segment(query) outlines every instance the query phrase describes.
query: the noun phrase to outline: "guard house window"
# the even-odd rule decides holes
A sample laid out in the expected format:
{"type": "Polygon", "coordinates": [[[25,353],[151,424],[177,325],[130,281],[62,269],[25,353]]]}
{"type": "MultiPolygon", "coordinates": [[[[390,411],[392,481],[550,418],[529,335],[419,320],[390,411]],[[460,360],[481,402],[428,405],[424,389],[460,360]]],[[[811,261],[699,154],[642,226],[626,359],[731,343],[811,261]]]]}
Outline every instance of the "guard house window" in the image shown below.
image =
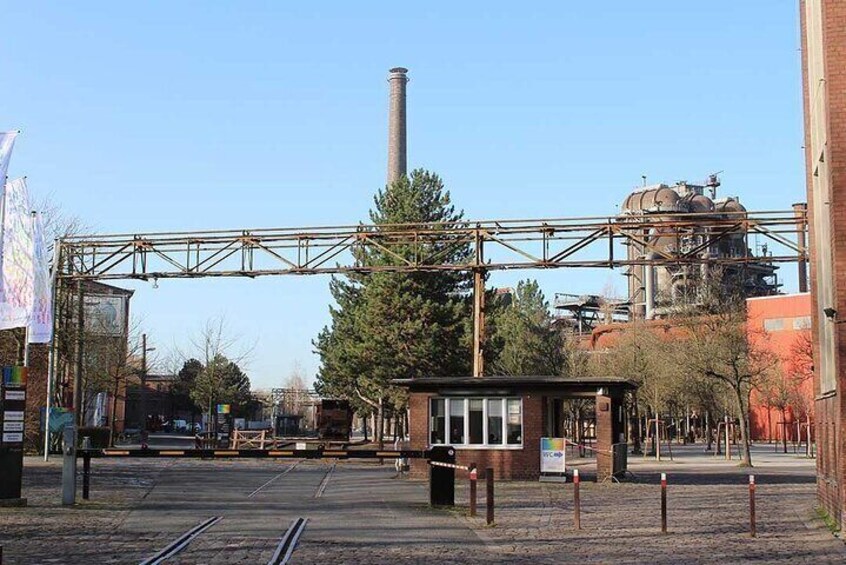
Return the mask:
{"type": "Polygon", "coordinates": [[[445,399],[431,399],[431,406],[430,431],[430,442],[433,444],[441,444],[445,443],[446,416],[445,407],[445,399]]]}
{"type": "Polygon", "coordinates": [[[512,445],[522,443],[522,424],[521,403],[519,399],[507,399],[507,442],[512,445]]]}
{"type": "Polygon", "coordinates": [[[469,428],[469,444],[479,445],[484,443],[483,423],[484,421],[483,413],[484,401],[481,399],[469,399],[469,420],[468,424],[469,428]]]}
{"type": "Polygon", "coordinates": [[[465,424],[465,405],[466,403],[464,399],[449,399],[449,412],[450,416],[449,421],[450,439],[450,443],[454,445],[464,444],[465,432],[464,428],[465,424]]]}
{"type": "Polygon", "coordinates": [[[430,432],[431,444],[449,444],[457,446],[500,447],[522,447],[522,401],[518,398],[471,398],[449,397],[430,399],[430,432]]]}
{"type": "Polygon", "coordinates": [[[487,417],[488,429],[488,443],[498,445],[503,443],[503,399],[487,399],[488,411],[487,417]]]}

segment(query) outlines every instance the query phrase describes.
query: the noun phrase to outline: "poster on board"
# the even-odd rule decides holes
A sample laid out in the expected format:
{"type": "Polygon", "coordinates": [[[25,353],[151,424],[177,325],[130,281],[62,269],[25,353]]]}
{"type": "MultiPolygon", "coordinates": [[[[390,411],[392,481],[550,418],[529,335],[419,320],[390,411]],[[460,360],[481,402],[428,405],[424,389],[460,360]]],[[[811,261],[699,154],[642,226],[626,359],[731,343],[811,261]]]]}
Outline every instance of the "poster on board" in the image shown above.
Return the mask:
{"type": "Polygon", "coordinates": [[[540,438],[541,444],[540,452],[541,458],[541,464],[540,469],[541,473],[565,473],[565,438],[540,438]]]}

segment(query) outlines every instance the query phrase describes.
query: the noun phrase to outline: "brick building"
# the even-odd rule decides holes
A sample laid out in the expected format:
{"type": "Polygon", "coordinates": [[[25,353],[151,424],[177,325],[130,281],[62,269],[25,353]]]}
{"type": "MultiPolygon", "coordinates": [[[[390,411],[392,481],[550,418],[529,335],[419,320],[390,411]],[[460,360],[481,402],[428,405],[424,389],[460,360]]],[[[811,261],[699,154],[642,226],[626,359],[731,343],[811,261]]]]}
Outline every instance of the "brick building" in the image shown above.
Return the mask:
{"type": "Polygon", "coordinates": [[[778,357],[780,365],[774,373],[771,386],[762,386],[763,391],[753,391],[750,400],[750,435],[753,440],[805,440],[807,436],[806,424],[813,421],[814,388],[811,376],[813,361],[807,356],[811,333],[811,298],[809,293],[791,294],[747,299],[747,312],[749,329],[753,339],[766,339],[765,346],[778,357]]]}
{"type": "MultiPolygon", "coordinates": [[[[813,424],[813,405],[814,399],[813,380],[806,378],[806,373],[813,370],[811,359],[803,359],[802,344],[811,336],[811,295],[807,293],[792,294],[750,298],[746,300],[748,331],[752,340],[765,340],[763,345],[779,359],[780,366],[773,376],[773,381],[786,386],[796,385],[800,394],[791,395],[784,414],[766,398],[766,386],[762,386],[762,391],[753,390],[750,400],[749,423],[751,440],[782,440],[785,434],[788,441],[798,440],[796,426],[798,422],[804,441],[807,432],[801,427],[807,425],[808,415],[813,424]]],[[[587,346],[594,352],[613,348],[622,332],[631,327],[627,322],[597,326],[592,332],[587,346]]],[[[643,322],[644,326],[670,340],[681,336],[682,329],[673,325],[672,320],[658,319],[643,322]]]]}
{"type": "Polygon", "coordinates": [[[846,408],[841,390],[846,384],[843,363],[846,352],[846,327],[841,322],[846,321],[846,3],[841,0],[800,0],[807,201],[809,218],[812,331],[814,336],[815,408],[818,444],[817,475],[818,496],[821,505],[842,529],[846,481],[846,460],[843,455],[846,408]]]}
{"type": "MultiPolygon", "coordinates": [[[[449,378],[420,378],[395,381],[409,390],[410,449],[424,449],[439,445],[450,445],[456,448],[458,465],[476,464],[480,470],[492,467],[497,478],[530,480],[539,479],[541,463],[540,444],[542,437],[563,437],[560,404],[564,398],[591,398],[596,400],[596,427],[597,477],[602,479],[625,470],[625,454],[628,446],[625,434],[625,416],[622,406],[625,392],[634,387],[628,380],[617,378],[593,378],[573,379],[545,376],[527,376],[509,377],[488,376],[449,378]],[[613,460],[611,453],[621,452],[622,460],[613,460]]],[[[411,476],[424,477],[428,471],[425,461],[413,460],[411,464],[411,476]]]]}

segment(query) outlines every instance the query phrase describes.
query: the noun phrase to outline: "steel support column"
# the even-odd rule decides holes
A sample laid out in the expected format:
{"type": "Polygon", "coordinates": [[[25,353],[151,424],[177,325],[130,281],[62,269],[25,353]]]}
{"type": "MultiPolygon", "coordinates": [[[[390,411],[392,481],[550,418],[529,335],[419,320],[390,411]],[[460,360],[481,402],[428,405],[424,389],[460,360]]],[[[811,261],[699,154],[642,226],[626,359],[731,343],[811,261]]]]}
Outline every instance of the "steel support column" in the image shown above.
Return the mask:
{"type": "Polygon", "coordinates": [[[473,345],[473,376],[479,377],[484,375],[484,353],[485,331],[485,280],[486,272],[482,269],[474,270],[473,322],[474,324],[473,345]]]}

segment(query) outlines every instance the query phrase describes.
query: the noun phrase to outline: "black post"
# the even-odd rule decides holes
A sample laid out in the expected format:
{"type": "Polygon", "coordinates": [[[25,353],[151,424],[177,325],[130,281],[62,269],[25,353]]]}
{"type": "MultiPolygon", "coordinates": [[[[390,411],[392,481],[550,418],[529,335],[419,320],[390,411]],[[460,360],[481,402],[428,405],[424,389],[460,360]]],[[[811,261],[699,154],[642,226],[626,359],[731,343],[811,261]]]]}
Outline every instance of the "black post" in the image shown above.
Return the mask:
{"type": "Polygon", "coordinates": [[[486,521],[487,525],[492,525],[494,522],[494,472],[493,468],[489,467],[486,470],[486,521]]]}
{"type": "Polygon", "coordinates": [[[661,527],[662,533],[667,533],[667,478],[665,473],[661,473],[661,527]]]}
{"type": "MultiPolygon", "coordinates": [[[[430,504],[433,506],[454,506],[455,492],[455,468],[430,464],[430,504]]],[[[430,451],[430,463],[444,463],[450,465],[455,465],[455,449],[450,446],[435,446],[430,451]]]]}
{"type": "Polygon", "coordinates": [[[85,501],[89,499],[90,484],[90,475],[91,455],[87,451],[83,453],[83,474],[82,497],[85,501]]]}

